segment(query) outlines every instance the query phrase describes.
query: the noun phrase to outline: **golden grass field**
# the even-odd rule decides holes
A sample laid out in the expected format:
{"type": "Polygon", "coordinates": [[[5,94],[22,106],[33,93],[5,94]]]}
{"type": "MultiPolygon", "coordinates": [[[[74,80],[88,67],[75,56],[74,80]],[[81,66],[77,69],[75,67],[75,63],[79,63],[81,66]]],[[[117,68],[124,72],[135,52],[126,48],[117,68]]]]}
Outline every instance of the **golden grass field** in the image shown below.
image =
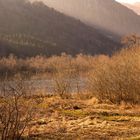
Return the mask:
{"type": "Polygon", "coordinates": [[[134,105],[136,106],[128,105],[122,102],[120,105],[108,104],[99,103],[97,99],[94,98],[85,100],[77,99],[63,99],[57,96],[52,97],[38,97],[38,102],[41,101],[37,106],[38,110],[37,114],[34,117],[30,124],[26,129],[24,136],[28,135],[29,139],[42,140],[103,140],[140,140],[140,106],[134,105]]]}

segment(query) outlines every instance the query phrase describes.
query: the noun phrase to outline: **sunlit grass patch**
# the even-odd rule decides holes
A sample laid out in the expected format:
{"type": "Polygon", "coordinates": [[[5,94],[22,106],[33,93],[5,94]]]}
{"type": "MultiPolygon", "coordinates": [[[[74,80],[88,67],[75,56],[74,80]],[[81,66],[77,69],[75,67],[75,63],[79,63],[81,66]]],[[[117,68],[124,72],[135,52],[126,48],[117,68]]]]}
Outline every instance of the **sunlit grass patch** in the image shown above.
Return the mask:
{"type": "Polygon", "coordinates": [[[103,116],[103,120],[104,119],[108,121],[115,121],[119,122],[128,121],[135,120],[136,121],[140,121],[140,117],[130,116],[103,116]]]}
{"type": "Polygon", "coordinates": [[[35,99],[34,99],[36,103],[36,107],[39,109],[48,109],[49,107],[49,105],[48,98],[44,97],[39,97],[35,99]]]}
{"type": "Polygon", "coordinates": [[[48,104],[45,102],[43,102],[39,104],[36,106],[40,109],[48,109],[48,104]]]}
{"type": "Polygon", "coordinates": [[[136,136],[138,137],[135,137],[127,139],[128,140],[140,140],[140,136],[136,136]]]}

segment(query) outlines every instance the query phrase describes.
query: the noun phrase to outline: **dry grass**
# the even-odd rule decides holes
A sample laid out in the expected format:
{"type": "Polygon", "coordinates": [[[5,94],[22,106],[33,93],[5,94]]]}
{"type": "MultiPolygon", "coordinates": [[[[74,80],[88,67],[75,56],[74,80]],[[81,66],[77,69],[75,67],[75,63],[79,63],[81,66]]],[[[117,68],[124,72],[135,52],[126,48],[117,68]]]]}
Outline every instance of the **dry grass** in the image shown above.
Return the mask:
{"type": "Polygon", "coordinates": [[[88,92],[81,93],[79,98],[79,94],[75,94],[69,98],[62,98],[60,95],[50,96],[40,94],[36,95],[31,95],[24,98],[24,103],[31,99],[35,106],[35,111],[34,115],[32,119],[26,128],[24,132],[23,136],[30,140],[39,140],[37,139],[44,140],[51,140],[58,139],[62,140],[67,139],[67,140],[78,139],[82,140],[87,139],[104,139],[108,140],[109,139],[113,140],[118,139],[125,139],[134,138],[140,135],[140,105],[133,105],[123,102],[119,105],[114,104],[110,103],[102,103],[96,98],[90,96],[88,92]]]}
{"type": "MultiPolygon", "coordinates": [[[[89,104],[87,105],[88,100],[72,99],[67,100],[56,96],[57,97],[44,98],[42,102],[41,102],[39,106],[38,104],[39,110],[33,121],[30,124],[30,139],[58,139],[62,140],[66,138],[69,140],[74,139],[81,139],[79,140],[88,139],[104,139],[108,140],[109,139],[113,140],[118,139],[130,139],[134,137],[134,138],[140,135],[140,108],[139,106],[127,107],[127,104],[125,109],[121,108],[120,106],[107,104],[99,104],[95,102],[95,104],[89,104]],[[79,108],[75,108],[76,105],[79,108]]],[[[25,135],[29,133],[27,128],[25,135]]]]}

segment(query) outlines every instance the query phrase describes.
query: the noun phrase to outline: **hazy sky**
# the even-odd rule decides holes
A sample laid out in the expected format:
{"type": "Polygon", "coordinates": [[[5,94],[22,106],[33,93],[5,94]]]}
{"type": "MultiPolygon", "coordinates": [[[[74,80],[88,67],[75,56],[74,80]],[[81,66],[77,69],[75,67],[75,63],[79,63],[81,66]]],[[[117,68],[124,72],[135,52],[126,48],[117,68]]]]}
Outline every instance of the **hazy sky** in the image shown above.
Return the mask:
{"type": "Polygon", "coordinates": [[[115,1],[127,3],[131,3],[131,4],[136,2],[140,2],[140,0],[117,0],[115,1]]]}

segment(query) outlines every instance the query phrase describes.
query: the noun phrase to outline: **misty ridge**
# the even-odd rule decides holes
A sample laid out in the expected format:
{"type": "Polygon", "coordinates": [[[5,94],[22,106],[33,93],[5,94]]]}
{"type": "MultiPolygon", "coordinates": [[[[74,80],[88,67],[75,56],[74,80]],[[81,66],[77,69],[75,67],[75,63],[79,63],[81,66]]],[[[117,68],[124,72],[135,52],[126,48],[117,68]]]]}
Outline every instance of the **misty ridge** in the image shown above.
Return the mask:
{"type": "Polygon", "coordinates": [[[121,48],[122,48],[121,42],[121,38],[126,35],[133,34],[140,34],[140,16],[131,10],[119,3],[114,0],[109,0],[105,2],[104,0],[75,0],[77,1],[72,0],[68,1],[62,0],[49,0],[41,1],[31,0],[33,1],[25,0],[1,0],[0,3],[0,41],[2,45],[0,47],[1,52],[0,53],[1,56],[7,56],[11,53],[21,57],[32,56],[39,54],[50,56],[54,54],[59,55],[63,52],[73,55],[81,53],[93,55],[100,54],[106,54],[110,55],[121,48]]]}
{"type": "Polygon", "coordinates": [[[140,15],[140,2],[135,2],[137,3],[131,4],[123,3],[124,5],[133,10],[139,15],[140,15]]]}
{"type": "Polygon", "coordinates": [[[2,45],[0,45],[0,56],[7,56],[12,53],[18,56],[24,57],[29,56],[34,56],[38,54],[41,54],[49,56],[54,55],[59,55],[63,52],[73,55],[81,53],[90,54],[111,54],[117,50],[121,47],[120,43],[114,39],[112,39],[100,31],[93,27],[91,27],[71,17],[65,15],[49,7],[42,2],[37,2],[31,3],[27,0],[0,0],[0,34],[1,32],[0,40],[2,45]],[[35,41],[38,40],[38,43],[35,41]]]}
{"type": "Polygon", "coordinates": [[[76,18],[79,19],[85,23],[94,27],[95,26],[100,29],[101,28],[105,30],[109,31],[115,34],[124,35],[132,33],[136,33],[140,34],[140,27],[139,29],[140,21],[140,16],[139,16],[133,11],[129,9],[123,5],[119,3],[114,0],[66,0],[44,0],[45,3],[49,6],[54,8],[59,11],[76,18]]]}

